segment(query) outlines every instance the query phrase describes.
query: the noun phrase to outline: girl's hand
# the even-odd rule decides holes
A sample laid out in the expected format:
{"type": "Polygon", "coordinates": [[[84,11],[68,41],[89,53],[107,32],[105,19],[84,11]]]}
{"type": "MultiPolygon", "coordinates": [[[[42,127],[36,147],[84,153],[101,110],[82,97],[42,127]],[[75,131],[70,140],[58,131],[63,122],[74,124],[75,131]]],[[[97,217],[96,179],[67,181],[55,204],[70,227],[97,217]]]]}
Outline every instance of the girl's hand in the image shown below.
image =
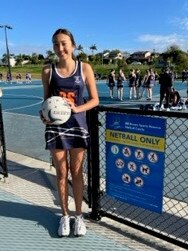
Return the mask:
{"type": "Polygon", "coordinates": [[[42,113],[42,110],[40,110],[39,113],[41,121],[46,125],[47,124],[51,124],[51,122],[45,119],[42,113]]]}
{"type": "Polygon", "coordinates": [[[74,113],[78,113],[79,111],[78,112],[78,108],[79,107],[75,106],[74,102],[73,102],[68,99],[66,99],[67,102],[70,106],[72,112],[74,113]]]}

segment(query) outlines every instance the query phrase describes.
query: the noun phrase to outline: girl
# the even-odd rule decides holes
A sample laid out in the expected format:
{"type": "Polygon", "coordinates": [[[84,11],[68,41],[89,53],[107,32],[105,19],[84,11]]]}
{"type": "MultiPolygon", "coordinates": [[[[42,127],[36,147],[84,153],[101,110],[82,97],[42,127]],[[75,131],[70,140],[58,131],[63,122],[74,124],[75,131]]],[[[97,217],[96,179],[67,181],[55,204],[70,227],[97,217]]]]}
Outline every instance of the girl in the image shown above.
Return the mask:
{"type": "Polygon", "coordinates": [[[110,72],[110,73],[108,77],[108,84],[109,90],[110,98],[113,99],[114,95],[115,79],[115,71],[113,68],[110,72]]]}
{"type": "Polygon", "coordinates": [[[46,149],[50,150],[56,170],[57,176],[57,182],[61,208],[62,208],[62,215],[58,230],[58,236],[68,236],[70,233],[70,222],[68,204],[68,172],[70,171],[72,177],[73,187],[73,192],[75,203],[76,214],[74,228],[74,234],[77,236],[82,236],[86,234],[86,228],[83,220],[82,211],[83,189],[83,181],[82,166],[85,150],[88,146],[88,142],[89,136],[86,121],[86,111],[91,109],[99,104],[99,102],[94,73],[91,67],[88,63],[83,63],[76,60],[73,55],[73,51],[77,47],[72,33],[66,29],[63,28],[56,30],[52,37],[53,49],[58,58],[58,62],[44,67],[42,71],[42,78],[44,93],[44,101],[51,96],[60,96],[66,98],[70,105],[71,106],[72,114],[68,121],[61,125],[52,125],[41,116],[41,118],[46,125],[45,135],[46,143],[46,149]],[[83,96],[84,87],[87,87],[89,97],[88,101],[84,103],[83,96]]]}
{"type": "Polygon", "coordinates": [[[122,101],[123,101],[123,83],[125,80],[125,76],[122,70],[123,69],[120,69],[117,77],[117,89],[118,99],[122,101]]]}

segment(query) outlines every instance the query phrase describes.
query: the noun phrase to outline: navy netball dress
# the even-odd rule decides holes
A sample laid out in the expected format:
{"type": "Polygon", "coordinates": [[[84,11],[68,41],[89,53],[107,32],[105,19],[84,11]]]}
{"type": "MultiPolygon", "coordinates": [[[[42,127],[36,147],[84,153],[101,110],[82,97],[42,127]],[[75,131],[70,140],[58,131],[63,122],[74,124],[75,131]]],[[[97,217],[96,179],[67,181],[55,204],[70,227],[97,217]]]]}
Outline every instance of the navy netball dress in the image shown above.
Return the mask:
{"type": "MultiPolygon", "coordinates": [[[[46,145],[46,149],[60,149],[83,148],[87,148],[88,144],[89,135],[86,120],[86,112],[81,112],[79,113],[72,113],[68,121],[63,124],[59,125],[46,125],[45,135],[46,145]]],[[[56,65],[52,63],[52,67],[50,83],[50,91],[52,96],[59,96],[67,98],[73,102],[78,106],[84,103],[83,95],[85,84],[82,75],[82,63],[76,61],[76,66],[74,71],[72,75],[68,77],[63,77],[57,72],[56,65]]]]}

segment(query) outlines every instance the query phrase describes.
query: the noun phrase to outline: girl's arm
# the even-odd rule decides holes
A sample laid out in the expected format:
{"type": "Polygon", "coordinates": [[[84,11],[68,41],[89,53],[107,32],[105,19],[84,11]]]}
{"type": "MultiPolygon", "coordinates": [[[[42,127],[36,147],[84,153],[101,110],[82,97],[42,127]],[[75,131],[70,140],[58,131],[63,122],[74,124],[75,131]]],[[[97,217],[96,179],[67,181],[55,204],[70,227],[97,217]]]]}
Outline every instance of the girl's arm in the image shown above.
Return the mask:
{"type": "Polygon", "coordinates": [[[49,66],[44,66],[44,68],[42,70],[42,78],[43,90],[43,94],[44,100],[45,100],[50,97],[50,88],[49,84],[50,76],[50,66],[48,65],[49,66]]]}
{"type": "MultiPolygon", "coordinates": [[[[50,98],[49,78],[50,80],[50,66],[45,66],[42,70],[42,77],[41,75],[42,79],[43,89],[43,95],[45,101],[49,96],[50,98]]],[[[44,118],[41,109],[39,112],[40,118],[44,124],[48,124],[50,122],[48,121],[44,118]]]]}

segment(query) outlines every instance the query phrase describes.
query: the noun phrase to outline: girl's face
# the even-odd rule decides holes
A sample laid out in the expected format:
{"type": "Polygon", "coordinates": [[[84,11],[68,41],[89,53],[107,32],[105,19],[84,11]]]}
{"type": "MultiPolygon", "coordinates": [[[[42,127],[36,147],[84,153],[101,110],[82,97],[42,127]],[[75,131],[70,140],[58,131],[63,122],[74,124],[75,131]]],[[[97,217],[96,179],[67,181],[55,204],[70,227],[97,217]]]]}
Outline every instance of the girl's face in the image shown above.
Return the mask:
{"type": "Polygon", "coordinates": [[[69,36],[64,34],[57,34],[54,39],[53,42],[53,47],[54,51],[59,58],[61,59],[65,59],[69,57],[72,57],[73,52],[75,48],[75,46],[73,46],[72,42],[69,36]]]}

